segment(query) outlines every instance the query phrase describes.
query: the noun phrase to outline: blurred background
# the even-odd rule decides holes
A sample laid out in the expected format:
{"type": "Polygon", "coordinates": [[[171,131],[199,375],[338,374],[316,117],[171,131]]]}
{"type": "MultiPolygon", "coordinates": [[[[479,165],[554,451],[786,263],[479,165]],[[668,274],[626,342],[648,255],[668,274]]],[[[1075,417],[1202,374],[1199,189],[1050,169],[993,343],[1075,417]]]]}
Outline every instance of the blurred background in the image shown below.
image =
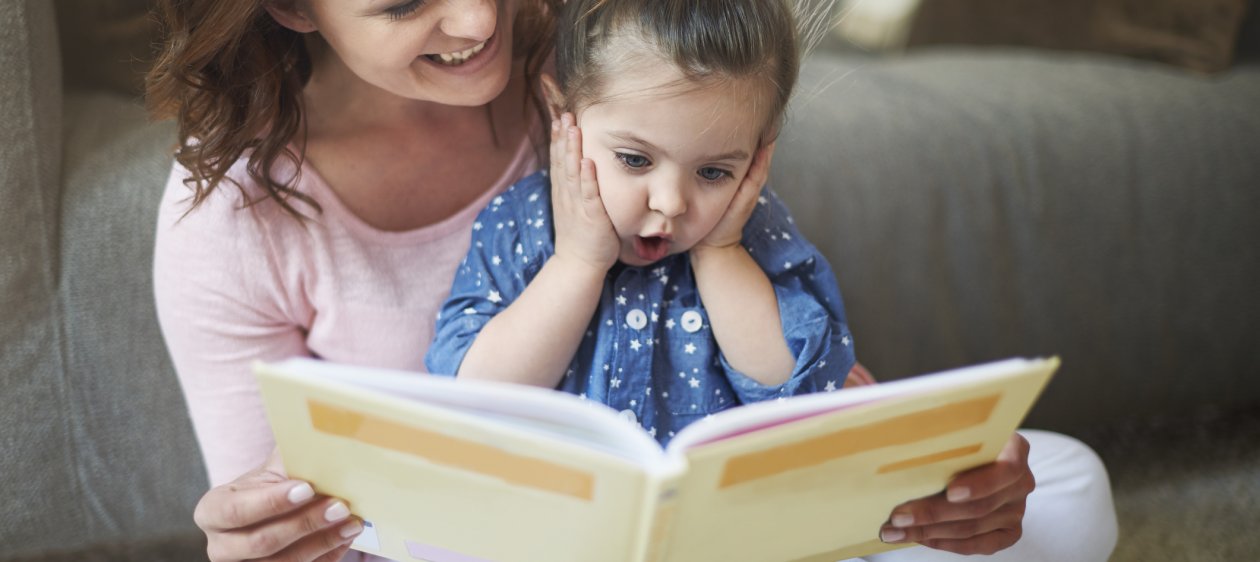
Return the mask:
{"type": "MultiPolygon", "coordinates": [[[[1260,4],[1246,0],[800,0],[834,17],[817,27],[821,45],[809,57],[776,157],[771,183],[839,275],[860,360],[884,381],[1014,355],[1060,355],[1064,364],[1025,425],[1068,433],[1094,446],[1110,469],[1122,531],[1113,561],[1246,560],[1260,552],[1260,536],[1245,530],[1260,519],[1260,116],[1260,4]]],[[[142,105],[142,80],[161,35],[147,0],[0,0],[0,268],[0,560],[194,560],[204,558],[204,542],[191,520],[192,507],[207,486],[177,383],[157,329],[151,291],[151,254],[158,199],[170,168],[174,125],[149,121],[142,105]]]]}

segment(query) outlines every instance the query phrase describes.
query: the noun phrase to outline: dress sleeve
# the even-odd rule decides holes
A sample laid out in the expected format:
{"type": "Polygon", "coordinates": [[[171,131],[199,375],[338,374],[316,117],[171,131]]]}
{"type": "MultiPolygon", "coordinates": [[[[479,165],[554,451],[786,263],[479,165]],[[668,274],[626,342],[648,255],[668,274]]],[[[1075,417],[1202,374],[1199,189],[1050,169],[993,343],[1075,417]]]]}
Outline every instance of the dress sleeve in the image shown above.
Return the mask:
{"type": "Polygon", "coordinates": [[[276,265],[262,231],[254,225],[253,211],[239,208],[228,185],[217,191],[198,208],[186,214],[189,191],[181,182],[187,173],[177,164],[168,182],[158,219],[154,259],[154,292],[161,330],[176,370],[208,472],[211,487],[222,484],[263,464],[275,445],[251,368],[253,360],[272,360],[297,355],[308,355],[302,331],[290,320],[279,294],[276,265]]]}
{"type": "Polygon", "coordinates": [[[550,221],[549,184],[541,172],[525,179],[510,188],[479,213],[474,223],[469,252],[457,269],[449,295],[439,310],[434,337],[425,358],[425,366],[432,374],[455,376],[465,355],[485,325],[519,298],[526,286],[537,274],[546,258],[553,252],[550,221]]]}
{"type": "Polygon", "coordinates": [[[837,280],[827,261],[816,248],[801,235],[786,207],[767,186],[763,191],[757,207],[744,229],[743,242],[750,254],[767,275],[775,291],[785,339],[796,360],[794,369],[787,382],[769,387],[735,370],[721,354],[720,361],[740,401],[746,403],[793,395],[841,389],[855,361],[852,336],[849,330],[837,280]]]}

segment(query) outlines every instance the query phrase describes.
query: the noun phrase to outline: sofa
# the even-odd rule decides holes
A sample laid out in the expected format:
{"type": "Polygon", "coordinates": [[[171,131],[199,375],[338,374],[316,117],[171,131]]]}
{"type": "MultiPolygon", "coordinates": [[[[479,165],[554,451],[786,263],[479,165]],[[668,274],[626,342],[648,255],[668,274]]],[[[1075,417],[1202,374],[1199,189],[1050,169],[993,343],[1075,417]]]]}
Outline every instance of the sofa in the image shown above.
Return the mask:
{"type": "MultiPolygon", "coordinates": [[[[1114,560],[1235,560],[1255,557],[1260,541],[1245,522],[1260,521],[1260,222],[1260,65],[1254,16],[1232,67],[1210,77],[1121,56],[1001,47],[938,47],[892,56],[822,48],[810,57],[776,157],[772,183],[838,272],[860,360],[883,380],[1015,355],[1060,355],[1063,367],[1025,423],[1078,436],[1096,448],[1110,469],[1122,528],[1114,560]]],[[[190,515],[207,482],[182,397],[159,333],[152,300],[151,256],[157,205],[171,162],[174,124],[149,122],[137,90],[137,59],[88,43],[119,30],[93,15],[111,2],[8,0],[0,7],[0,294],[0,560],[204,560],[204,542],[190,515]]]]}

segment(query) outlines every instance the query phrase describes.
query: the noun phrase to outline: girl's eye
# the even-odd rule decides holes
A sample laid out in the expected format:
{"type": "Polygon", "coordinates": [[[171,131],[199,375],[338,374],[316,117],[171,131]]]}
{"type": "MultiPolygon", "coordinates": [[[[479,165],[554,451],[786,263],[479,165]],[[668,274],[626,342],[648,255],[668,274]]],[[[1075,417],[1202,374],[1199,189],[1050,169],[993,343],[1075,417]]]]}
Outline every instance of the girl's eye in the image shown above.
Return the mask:
{"type": "Polygon", "coordinates": [[[425,0],[410,0],[384,10],[384,13],[390,21],[398,21],[414,13],[424,4],[425,0]]]}
{"type": "Polygon", "coordinates": [[[625,166],[632,169],[640,169],[648,166],[650,162],[647,157],[640,155],[624,153],[616,153],[616,158],[625,166]]]}
{"type": "Polygon", "coordinates": [[[726,177],[733,177],[731,173],[723,169],[712,167],[706,167],[701,169],[696,173],[706,181],[715,182],[723,179],[726,177]]]}

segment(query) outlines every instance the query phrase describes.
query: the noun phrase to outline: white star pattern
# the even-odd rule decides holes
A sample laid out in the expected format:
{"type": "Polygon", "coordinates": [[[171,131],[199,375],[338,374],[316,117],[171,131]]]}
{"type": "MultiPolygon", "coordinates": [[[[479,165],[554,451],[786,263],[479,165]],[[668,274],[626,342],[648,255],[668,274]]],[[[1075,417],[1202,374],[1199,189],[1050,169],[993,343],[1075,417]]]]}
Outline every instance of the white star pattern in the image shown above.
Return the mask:
{"type": "Polygon", "coordinates": [[[675,321],[671,318],[666,321],[665,325],[667,329],[673,329],[675,325],[675,321]]]}
{"type": "Polygon", "coordinates": [[[831,392],[836,390],[835,380],[829,380],[827,384],[824,389],[827,392],[831,392]]]}
{"type": "Polygon", "coordinates": [[[641,349],[642,345],[637,339],[636,339],[630,341],[630,346],[632,350],[637,351],[641,349]]]}
{"type": "Polygon", "coordinates": [[[627,304],[627,300],[624,295],[619,295],[616,300],[618,305],[625,305],[627,304]]]}
{"type": "Polygon", "coordinates": [[[478,231],[482,230],[483,226],[481,222],[478,221],[473,223],[473,229],[474,231],[478,231]]]}
{"type": "Polygon", "coordinates": [[[497,266],[501,265],[502,261],[501,257],[497,255],[496,255],[492,257],[491,261],[492,265],[497,266]]]}
{"type": "Polygon", "coordinates": [[[688,382],[690,387],[693,388],[699,388],[700,384],[699,380],[693,377],[688,382]]]}
{"type": "Polygon", "coordinates": [[[501,196],[496,196],[494,200],[492,202],[493,205],[500,206],[504,204],[504,198],[501,196]]]}
{"type": "Polygon", "coordinates": [[[503,300],[500,293],[498,291],[490,290],[487,299],[488,300],[493,303],[498,303],[503,300]]]}
{"type": "Polygon", "coordinates": [[[850,337],[846,335],[842,338],[841,343],[847,347],[851,344],[852,341],[850,337]]]}
{"type": "Polygon", "coordinates": [[[471,315],[476,314],[477,311],[474,308],[470,307],[464,309],[463,312],[466,315],[471,315]]]}
{"type": "Polygon", "coordinates": [[[684,347],[684,351],[688,354],[694,354],[697,349],[695,345],[691,343],[687,343],[684,347]]]}
{"type": "Polygon", "coordinates": [[[619,387],[621,383],[621,379],[615,377],[610,380],[610,387],[613,388],[619,388],[619,387]]]}

